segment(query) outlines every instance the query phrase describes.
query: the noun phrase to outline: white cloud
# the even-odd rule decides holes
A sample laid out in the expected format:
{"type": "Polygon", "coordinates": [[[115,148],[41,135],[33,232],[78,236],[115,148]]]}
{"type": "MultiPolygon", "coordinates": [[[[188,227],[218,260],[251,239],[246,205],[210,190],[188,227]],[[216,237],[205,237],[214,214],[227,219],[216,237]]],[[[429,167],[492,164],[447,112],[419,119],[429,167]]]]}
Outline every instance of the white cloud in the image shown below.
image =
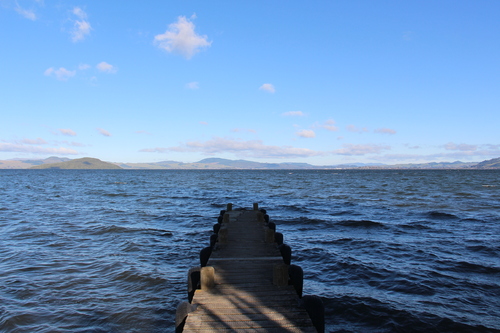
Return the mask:
{"type": "Polygon", "coordinates": [[[462,144],[456,144],[451,142],[446,144],[445,143],[444,148],[447,150],[469,151],[476,151],[478,148],[478,146],[476,145],[462,144]]]}
{"type": "Polygon", "coordinates": [[[36,140],[30,139],[23,139],[22,142],[23,144],[36,145],[41,145],[48,144],[45,140],[41,138],[37,138],[36,140]]]}
{"type": "Polygon", "coordinates": [[[96,65],[96,67],[99,71],[107,73],[115,73],[117,72],[117,68],[114,66],[108,63],[103,61],[96,65]]]}
{"type": "Polygon", "coordinates": [[[86,36],[90,34],[91,29],[92,29],[90,24],[87,20],[87,14],[79,7],[74,7],[72,12],[78,19],[72,20],[74,25],[73,28],[70,32],[73,42],[78,42],[83,40],[86,36]]]}
{"type": "Polygon", "coordinates": [[[45,70],[44,75],[49,76],[50,76],[54,75],[58,80],[65,81],[72,77],[76,75],[76,71],[71,71],[61,67],[59,69],[55,69],[52,67],[45,70]]]}
{"type": "Polygon", "coordinates": [[[63,135],[72,136],[76,136],[76,132],[72,131],[74,130],[68,129],[59,129],[59,130],[63,135]]]}
{"type": "Polygon", "coordinates": [[[242,157],[267,158],[286,158],[307,157],[324,155],[325,153],[304,148],[298,148],[287,146],[274,146],[266,145],[260,140],[253,140],[245,141],[229,138],[214,137],[213,139],[204,142],[196,141],[190,141],[176,147],[142,149],[141,152],[160,152],[162,153],[170,151],[181,152],[199,152],[210,155],[224,153],[232,153],[242,157]]]}
{"type": "Polygon", "coordinates": [[[188,89],[193,89],[191,90],[199,89],[199,83],[197,82],[189,82],[191,83],[187,83],[185,87],[188,89]]]}
{"type": "Polygon", "coordinates": [[[332,119],[328,119],[322,124],[317,124],[312,127],[323,128],[329,131],[337,131],[340,129],[336,126],[335,125],[335,121],[332,119]]]}
{"type": "MultiPolygon", "coordinates": [[[[160,34],[155,36],[154,40],[158,47],[170,53],[174,53],[182,55],[187,59],[189,59],[203,48],[210,47],[212,42],[207,40],[207,35],[200,36],[195,33],[195,25],[188,19],[184,16],[179,16],[177,22],[170,24],[168,28],[164,34],[160,34]]],[[[190,18],[195,19],[194,15],[190,18]]]]}
{"type": "Polygon", "coordinates": [[[262,90],[266,91],[270,93],[275,93],[275,87],[273,85],[269,83],[266,83],[259,87],[260,90],[262,90]]]}
{"type": "Polygon", "coordinates": [[[359,128],[353,125],[349,125],[346,127],[349,132],[353,132],[357,133],[368,132],[368,129],[364,127],[363,128],[359,128]]]}
{"type": "Polygon", "coordinates": [[[385,146],[370,144],[359,145],[349,144],[345,144],[344,143],[343,148],[335,150],[333,153],[341,155],[358,155],[374,154],[378,154],[385,150],[390,150],[390,146],[385,146]]]}
{"type": "Polygon", "coordinates": [[[208,122],[204,121],[199,121],[199,124],[207,126],[205,125],[208,125],[208,122]]]}
{"type": "Polygon", "coordinates": [[[102,135],[108,137],[112,136],[111,135],[109,132],[101,128],[97,128],[97,131],[102,135]]]}
{"type": "Polygon", "coordinates": [[[16,2],[17,6],[15,9],[19,14],[28,19],[34,21],[38,18],[34,12],[34,11],[21,8],[16,2]]]}
{"type": "Polygon", "coordinates": [[[72,149],[64,148],[63,147],[55,148],[42,147],[35,145],[29,145],[9,143],[0,143],[0,152],[19,152],[23,153],[46,154],[69,155],[75,155],[80,153],[72,149]]]}
{"type": "Polygon", "coordinates": [[[91,66],[87,64],[80,64],[78,67],[79,70],[87,70],[87,69],[91,68],[91,66]]]}
{"type": "Polygon", "coordinates": [[[290,117],[297,116],[305,116],[305,114],[301,111],[290,111],[282,113],[282,116],[287,116],[285,117],[292,116],[290,117]]]}
{"type": "Polygon", "coordinates": [[[314,138],[316,135],[314,131],[312,130],[302,130],[298,132],[297,131],[297,135],[304,138],[314,138]]]}
{"type": "Polygon", "coordinates": [[[375,133],[386,134],[396,134],[396,131],[392,129],[388,128],[379,128],[374,130],[375,133]]]}

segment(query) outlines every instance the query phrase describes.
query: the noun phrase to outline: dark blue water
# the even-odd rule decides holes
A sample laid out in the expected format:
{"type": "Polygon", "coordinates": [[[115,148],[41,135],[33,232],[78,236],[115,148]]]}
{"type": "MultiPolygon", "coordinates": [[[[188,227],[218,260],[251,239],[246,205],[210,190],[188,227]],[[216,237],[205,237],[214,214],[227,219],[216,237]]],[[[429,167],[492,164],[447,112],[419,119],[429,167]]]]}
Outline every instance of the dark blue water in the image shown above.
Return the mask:
{"type": "Polygon", "coordinates": [[[500,172],[491,170],[383,171],[342,170],[328,171],[194,171],[138,171],[0,170],[0,332],[173,332],[175,310],[178,303],[187,299],[186,280],[188,268],[198,265],[198,250],[208,245],[211,229],[220,211],[230,201],[236,207],[251,207],[254,202],[265,208],[293,251],[292,262],[301,266],[305,272],[304,293],[322,296],[326,309],[326,325],[329,332],[499,332],[500,326],[500,172]]]}

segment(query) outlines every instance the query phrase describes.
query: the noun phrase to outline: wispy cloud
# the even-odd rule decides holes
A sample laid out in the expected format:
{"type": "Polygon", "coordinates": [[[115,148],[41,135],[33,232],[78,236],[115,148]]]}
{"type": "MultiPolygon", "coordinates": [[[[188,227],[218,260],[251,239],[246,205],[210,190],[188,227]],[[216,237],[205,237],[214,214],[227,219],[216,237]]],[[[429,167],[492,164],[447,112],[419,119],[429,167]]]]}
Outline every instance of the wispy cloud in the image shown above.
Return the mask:
{"type": "Polygon", "coordinates": [[[37,145],[43,145],[48,144],[45,140],[41,138],[36,138],[38,139],[24,139],[22,140],[22,144],[37,145]]]}
{"type": "Polygon", "coordinates": [[[76,132],[70,129],[59,129],[59,132],[64,135],[69,136],[75,136],[77,135],[76,132]]]}
{"type": "Polygon", "coordinates": [[[184,86],[188,89],[194,90],[199,89],[199,83],[197,82],[190,82],[188,83],[184,86]]]}
{"type": "Polygon", "coordinates": [[[256,133],[257,131],[253,129],[236,128],[235,128],[231,130],[231,132],[238,133],[246,132],[251,133],[256,133]]]}
{"type": "Polygon", "coordinates": [[[296,133],[299,137],[308,138],[314,138],[316,135],[314,131],[312,130],[301,130],[296,133]]]}
{"type": "Polygon", "coordinates": [[[339,130],[339,129],[336,125],[335,127],[335,122],[333,119],[329,119],[327,120],[321,124],[320,123],[316,123],[313,127],[314,128],[322,128],[327,130],[328,131],[332,131],[334,132],[339,130]]]}
{"type": "Polygon", "coordinates": [[[274,85],[269,83],[265,83],[258,88],[261,90],[266,91],[270,93],[275,93],[275,91],[276,91],[274,86],[272,86],[274,85]]]}
{"type": "Polygon", "coordinates": [[[75,150],[71,149],[62,147],[55,148],[47,147],[42,147],[38,145],[30,145],[15,143],[0,143],[0,152],[18,152],[22,153],[45,154],[69,155],[80,154],[75,150]]]}
{"type": "Polygon", "coordinates": [[[115,73],[117,72],[117,68],[114,66],[108,63],[103,61],[96,65],[96,67],[99,71],[107,73],[115,73]]]}
{"type": "MultiPolygon", "coordinates": [[[[164,34],[160,34],[155,36],[154,40],[158,47],[166,51],[166,52],[179,54],[183,56],[187,59],[189,59],[195,54],[199,52],[204,48],[210,47],[212,42],[207,40],[209,38],[205,35],[202,36],[195,33],[195,26],[192,21],[183,16],[179,16],[177,22],[170,24],[164,34]]],[[[196,19],[195,14],[190,19],[196,19]]]]}
{"type": "Polygon", "coordinates": [[[289,117],[298,117],[305,116],[305,114],[301,111],[289,111],[281,114],[282,116],[289,117]]]}
{"type": "Polygon", "coordinates": [[[55,69],[52,67],[49,68],[44,71],[44,75],[49,76],[55,76],[55,78],[61,81],[66,81],[70,78],[76,75],[76,71],[74,70],[72,71],[62,67],[58,68],[60,69],[55,69]]]}
{"type": "Polygon", "coordinates": [[[81,63],[83,64],[79,64],[78,69],[81,70],[86,70],[92,67],[88,64],[81,63]]]}
{"type": "Polygon", "coordinates": [[[97,128],[97,131],[102,135],[108,137],[112,136],[111,135],[109,132],[101,128],[97,128]]]}
{"type": "Polygon", "coordinates": [[[379,154],[383,151],[392,149],[388,146],[369,144],[362,144],[358,145],[352,144],[343,144],[343,148],[333,151],[333,153],[341,155],[358,155],[356,156],[371,154],[379,154]]]}
{"type": "Polygon", "coordinates": [[[14,8],[16,12],[17,12],[21,15],[27,19],[34,21],[38,18],[37,17],[34,11],[32,10],[25,9],[23,8],[16,2],[16,7],[14,8]]]}
{"type": "Polygon", "coordinates": [[[368,129],[366,127],[360,128],[357,127],[353,125],[349,125],[345,128],[350,132],[354,132],[357,133],[368,132],[368,129]]]}
{"type": "Polygon", "coordinates": [[[71,13],[77,18],[72,20],[73,24],[73,28],[70,32],[73,42],[78,42],[84,40],[87,35],[89,35],[92,28],[87,18],[87,14],[79,7],[74,7],[71,13]]]}
{"type": "Polygon", "coordinates": [[[326,153],[303,148],[298,148],[287,146],[276,146],[266,145],[260,140],[252,140],[246,141],[229,138],[214,137],[213,139],[204,142],[198,141],[193,141],[187,142],[176,147],[162,148],[151,148],[139,150],[142,152],[158,152],[163,153],[171,151],[178,152],[198,152],[210,155],[224,153],[232,153],[241,157],[268,158],[280,158],[278,159],[305,157],[324,155],[326,153]]]}
{"type": "Polygon", "coordinates": [[[448,143],[443,146],[445,150],[467,151],[475,151],[479,148],[478,147],[477,145],[463,144],[456,144],[451,142],[449,143],[448,143]]]}
{"type": "Polygon", "coordinates": [[[386,134],[396,134],[396,131],[392,129],[388,128],[379,128],[374,130],[375,133],[386,134]]]}

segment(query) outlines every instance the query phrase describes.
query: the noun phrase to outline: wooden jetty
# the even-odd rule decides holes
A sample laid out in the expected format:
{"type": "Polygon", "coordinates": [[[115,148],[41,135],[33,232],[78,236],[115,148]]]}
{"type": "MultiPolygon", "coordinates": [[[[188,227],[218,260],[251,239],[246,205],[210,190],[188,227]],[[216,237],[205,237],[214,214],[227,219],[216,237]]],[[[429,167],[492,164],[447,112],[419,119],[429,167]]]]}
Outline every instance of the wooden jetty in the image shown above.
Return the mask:
{"type": "Polygon", "coordinates": [[[259,211],[256,203],[252,210],[232,210],[232,205],[228,204],[227,210],[221,212],[218,224],[214,225],[214,234],[211,238],[211,245],[200,252],[200,267],[193,267],[188,274],[188,302],[182,302],[177,309],[176,332],[324,332],[324,311],[320,298],[313,296],[302,296],[302,270],[298,266],[290,265],[291,251],[289,246],[282,244],[283,236],[275,231],[275,226],[264,211],[259,211]]]}

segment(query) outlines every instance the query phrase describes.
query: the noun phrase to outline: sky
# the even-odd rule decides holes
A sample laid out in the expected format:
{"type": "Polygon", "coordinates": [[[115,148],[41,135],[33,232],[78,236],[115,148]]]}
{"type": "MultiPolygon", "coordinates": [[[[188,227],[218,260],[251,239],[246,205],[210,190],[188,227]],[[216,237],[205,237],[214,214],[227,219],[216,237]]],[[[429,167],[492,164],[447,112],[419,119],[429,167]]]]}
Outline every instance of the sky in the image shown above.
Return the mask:
{"type": "Polygon", "coordinates": [[[320,1],[271,0],[235,1],[180,0],[176,1],[0,0],[0,159],[62,157],[74,158],[91,157],[113,162],[152,162],[167,161],[194,162],[210,157],[268,162],[298,162],[321,166],[345,163],[381,163],[388,164],[452,161],[477,162],[500,156],[500,0],[320,1]]]}

